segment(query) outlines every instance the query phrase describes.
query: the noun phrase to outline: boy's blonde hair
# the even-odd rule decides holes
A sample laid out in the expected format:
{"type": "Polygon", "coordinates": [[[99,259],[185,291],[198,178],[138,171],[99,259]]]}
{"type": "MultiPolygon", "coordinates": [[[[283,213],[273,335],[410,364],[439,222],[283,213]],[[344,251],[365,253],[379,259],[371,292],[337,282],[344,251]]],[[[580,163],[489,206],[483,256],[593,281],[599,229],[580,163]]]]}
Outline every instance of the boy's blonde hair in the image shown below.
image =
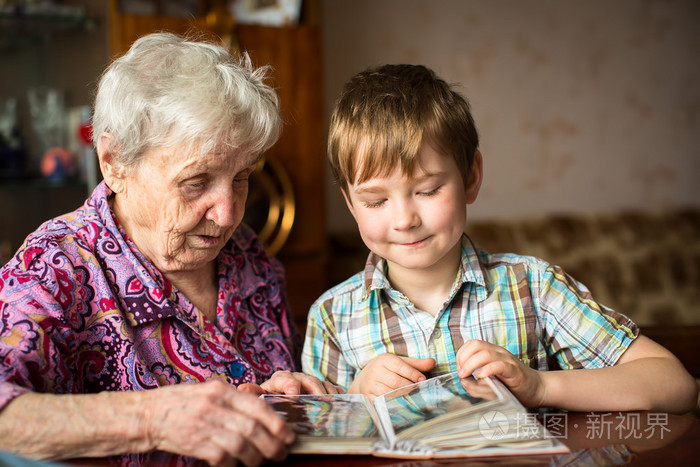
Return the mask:
{"type": "Polygon", "coordinates": [[[396,167],[400,167],[405,176],[412,176],[421,142],[425,141],[443,155],[454,158],[466,187],[474,155],[478,147],[478,136],[468,101],[431,70],[422,65],[385,65],[358,73],[346,84],[334,107],[330,122],[328,146],[328,154],[335,181],[345,193],[349,185],[364,182],[373,177],[388,176],[396,167]]]}

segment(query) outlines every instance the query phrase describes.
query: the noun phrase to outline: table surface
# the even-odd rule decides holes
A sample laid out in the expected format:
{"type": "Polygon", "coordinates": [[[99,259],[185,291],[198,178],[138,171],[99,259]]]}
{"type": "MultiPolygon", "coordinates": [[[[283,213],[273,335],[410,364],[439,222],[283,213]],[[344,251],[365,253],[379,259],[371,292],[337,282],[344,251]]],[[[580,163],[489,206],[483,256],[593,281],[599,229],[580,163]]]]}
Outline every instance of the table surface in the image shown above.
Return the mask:
{"type": "MultiPolygon", "coordinates": [[[[433,461],[425,460],[405,460],[364,456],[332,455],[290,455],[281,465],[295,466],[374,467],[429,467],[482,465],[497,466],[525,465],[530,466],[601,465],[663,466],[690,465],[696,462],[700,445],[700,420],[688,417],[662,413],[642,412],[600,412],[596,413],[555,413],[543,415],[541,419],[553,435],[569,447],[570,453],[561,455],[532,457],[514,456],[484,459],[460,459],[433,461]]],[[[190,465],[198,467],[204,463],[164,453],[149,453],[130,457],[127,464],[133,466],[190,465]]],[[[75,466],[115,465],[105,459],[83,459],[68,462],[75,466]]],[[[120,463],[126,465],[125,459],[120,463]]]]}

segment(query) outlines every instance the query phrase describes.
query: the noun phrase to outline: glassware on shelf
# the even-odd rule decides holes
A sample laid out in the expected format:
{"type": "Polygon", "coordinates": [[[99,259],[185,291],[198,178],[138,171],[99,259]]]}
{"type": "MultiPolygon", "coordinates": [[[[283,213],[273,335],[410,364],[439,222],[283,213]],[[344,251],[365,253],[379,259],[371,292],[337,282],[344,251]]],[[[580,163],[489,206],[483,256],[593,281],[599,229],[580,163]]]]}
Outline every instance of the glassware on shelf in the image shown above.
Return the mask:
{"type": "Polygon", "coordinates": [[[63,92],[59,90],[43,86],[29,88],[27,93],[33,137],[33,143],[30,149],[29,165],[28,170],[31,174],[40,173],[40,164],[45,153],[50,149],[56,147],[64,148],[66,143],[66,130],[65,125],[66,115],[63,92]]]}
{"type": "Polygon", "coordinates": [[[17,108],[17,98],[11,97],[4,99],[0,99],[0,179],[19,178],[24,174],[24,146],[19,134],[19,130],[17,108]]]}

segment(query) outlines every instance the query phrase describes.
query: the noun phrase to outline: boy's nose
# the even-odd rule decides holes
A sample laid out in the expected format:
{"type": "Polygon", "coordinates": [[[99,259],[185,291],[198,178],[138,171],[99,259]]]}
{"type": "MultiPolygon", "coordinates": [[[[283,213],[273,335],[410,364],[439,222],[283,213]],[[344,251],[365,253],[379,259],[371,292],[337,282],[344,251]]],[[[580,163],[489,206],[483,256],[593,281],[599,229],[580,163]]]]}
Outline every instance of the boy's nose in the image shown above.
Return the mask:
{"type": "Polygon", "coordinates": [[[404,230],[412,228],[420,224],[420,218],[412,203],[408,202],[406,203],[401,203],[397,205],[394,214],[394,228],[397,230],[404,230]]]}

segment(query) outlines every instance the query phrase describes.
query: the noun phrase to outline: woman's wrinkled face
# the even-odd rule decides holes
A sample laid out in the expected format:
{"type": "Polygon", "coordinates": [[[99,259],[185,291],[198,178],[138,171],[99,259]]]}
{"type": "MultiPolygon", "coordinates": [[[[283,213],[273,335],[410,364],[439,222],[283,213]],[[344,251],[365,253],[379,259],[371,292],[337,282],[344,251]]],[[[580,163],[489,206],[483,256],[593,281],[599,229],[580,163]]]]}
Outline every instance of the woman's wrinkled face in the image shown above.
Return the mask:
{"type": "Polygon", "coordinates": [[[123,176],[124,189],[115,195],[114,210],[124,229],[140,250],[162,273],[185,271],[195,271],[205,267],[213,261],[242,220],[248,191],[248,179],[255,169],[259,158],[257,154],[224,153],[204,154],[195,152],[187,153],[170,148],[155,148],[144,154],[139,164],[123,176]]]}

